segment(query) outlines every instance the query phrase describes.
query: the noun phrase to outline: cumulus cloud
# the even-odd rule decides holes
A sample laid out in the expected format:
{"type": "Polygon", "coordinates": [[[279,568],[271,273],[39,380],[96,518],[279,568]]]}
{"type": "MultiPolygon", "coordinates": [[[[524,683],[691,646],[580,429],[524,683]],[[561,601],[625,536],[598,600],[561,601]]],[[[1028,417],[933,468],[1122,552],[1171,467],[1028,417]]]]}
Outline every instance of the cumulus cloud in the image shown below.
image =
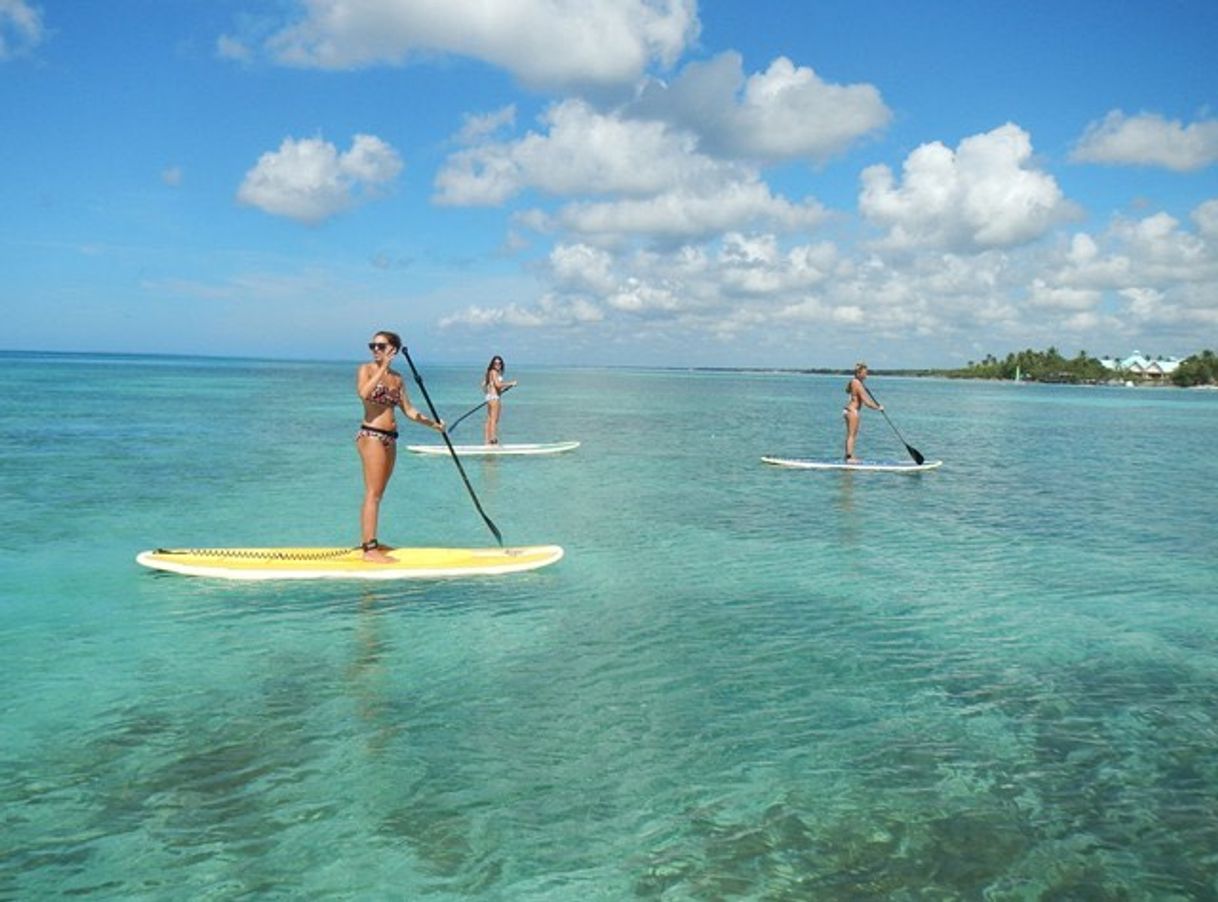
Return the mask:
{"type": "Polygon", "coordinates": [[[910,254],[899,248],[850,249],[827,240],[795,241],[784,231],[732,231],[670,247],[604,246],[575,240],[558,243],[540,272],[543,303],[471,308],[446,320],[448,327],[548,327],[597,336],[598,343],[627,342],[641,334],[669,336],[675,350],[695,343],[748,337],[756,350],[771,344],[777,354],[802,345],[831,353],[843,343],[898,342],[921,336],[945,347],[964,342],[969,334],[984,333],[997,353],[1007,346],[1049,344],[1092,348],[1120,336],[1153,336],[1184,348],[1211,343],[1218,316],[1218,198],[1197,206],[1189,225],[1161,212],[1134,219],[1118,217],[1097,234],[1080,232],[1056,242],[958,252],[938,250],[910,254]]]}
{"type": "Polygon", "coordinates": [[[1218,320],[1218,232],[1211,217],[1218,216],[1218,201],[1211,200],[1200,205],[1191,215],[1198,231],[1190,232],[1177,219],[1163,212],[1136,219],[1117,217],[1100,235],[1076,234],[1056,261],[1045,266],[1043,279],[1034,283],[1034,300],[1056,299],[1060,301],[1077,298],[1077,310],[1086,307],[1081,298],[1108,294],[1114,299],[1115,319],[1127,329],[1154,327],[1212,327],[1218,320]]]}
{"type": "Polygon", "coordinates": [[[516,106],[512,104],[491,113],[479,115],[465,115],[463,127],[457,135],[455,140],[462,145],[477,144],[483,142],[496,132],[503,128],[514,125],[516,116],[516,106]]]}
{"type": "Polygon", "coordinates": [[[892,116],[876,88],[868,84],[838,85],[823,81],[812,68],[798,66],[784,56],[773,60],[768,69],[745,78],[741,54],[729,51],[709,61],[688,64],[670,85],[652,80],[632,109],[633,114],[660,118],[680,125],[699,135],[703,150],[719,155],[769,161],[805,158],[819,162],[844,151],[856,140],[887,125],[892,116]]]}
{"type": "Polygon", "coordinates": [[[670,67],[699,32],[695,0],[514,0],[510,3],[489,3],[473,0],[304,0],[305,18],[276,33],[266,45],[276,59],[289,65],[341,69],[384,63],[396,64],[436,53],[466,56],[503,68],[528,85],[543,86],[630,84],[653,64],[670,67]]]}
{"type": "Polygon", "coordinates": [[[567,292],[577,292],[586,291],[604,295],[614,290],[613,258],[607,251],[579,243],[556,245],[551,252],[548,263],[551,275],[558,287],[567,292]]]}
{"type": "Polygon", "coordinates": [[[600,113],[582,100],[568,100],[552,105],[541,117],[542,133],[532,131],[517,141],[489,143],[459,151],[448,159],[436,177],[438,203],[457,205],[496,205],[529,188],[553,195],[596,194],[644,195],[657,193],[673,185],[715,179],[724,167],[697,153],[693,136],[658,123],[623,119],[616,115],[600,113]]]}
{"type": "Polygon", "coordinates": [[[1029,303],[1034,307],[1070,311],[1088,311],[1098,306],[1102,299],[1102,294],[1099,290],[1050,285],[1043,279],[1037,278],[1032,281],[1029,293],[1029,303]]]}
{"type": "Polygon", "coordinates": [[[554,242],[548,260],[536,267],[539,301],[471,306],[442,321],[449,329],[526,329],[537,343],[552,329],[569,348],[582,341],[602,347],[648,337],[679,350],[692,342],[743,339],[787,353],[792,345],[827,348],[920,338],[944,348],[982,331],[1001,353],[1004,343],[1089,347],[1120,333],[1191,335],[1218,322],[1218,198],[1199,205],[1187,225],[1164,213],[1114,221],[1102,232],[1045,239],[1077,211],[1035,156],[1030,135],[1013,123],[963,139],[955,148],[929,142],[911,152],[898,174],[878,165],[863,171],[857,209],[881,236],[866,246],[841,245],[813,234],[830,216],[814,199],[795,200],[776,192],[763,177],[761,162],[832,151],[833,141],[797,132],[784,147],[760,110],[798,120],[785,100],[765,107],[767,92],[816,87],[815,75],[790,65],[771,67],[748,86],[735,62],[718,59],[676,79],[690,79],[673,91],[605,112],[580,99],[554,103],[523,137],[502,137],[514,122],[506,110],[467,120],[462,147],[447,160],[436,180],[436,200],[450,204],[503,204],[523,196],[539,205],[514,211],[513,224],[554,242]],[[718,78],[723,84],[701,98],[731,98],[727,114],[717,102],[705,122],[743,117],[750,102],[753,132],[770,130],[771,138],[754,137],[753,151],[710,139],[715,130],[683,124],[678,100],[695,109],[693,87],[718,78]]]}
{"type": "Polygon", "coordinates": [[[812,227],[825,219],[824,209],[812,199],[796,203],[774,194],[753,167],[715,159],[698,152],[696,137],[660,121],[623,118],[620,114],[599,112],[582,100],[568,100],[551,106],[542,117],[542,128],[512,142],[490,142],[453,153],[436,177],[436,202],[455,205],[500,204],[526,190],[573,200],[550,215],[536,209],[517,218],[519,223],[541,230],[570,232],[589,240],[608,242],[639,236],[667,242],[732,229],[763,226],[791,229],[812,227]]]}
{"type": "Polygon", "coordinates": [[[939,142],[921,145],[905,161],[900,185],[886,165],[873,166],[863,170],[859,209],[872,222],[888,230],[884,243],[893,248],[934,248],[959,251],[1012,247],[1035,240],[1072,212],[1052,175],[1033,168],[1030,136],[1016,125],[1008,124],[989,132],[964,139],[954,152],[939,142]]]}
{"type": "Polygon", "coordinates": [[[27,52],[41,43],[45,35],[45,29],[40,10],[23,0],[0,0],[0,61],[8,60],[27,52]]]}
{"type": "Polygon", "coordinates": [[[1178,120],[1168,120],[1157,114],[1149,113],[1128,117],[1120,110],[1113,110],[1103,120],[1089,124],[1073,151],[1071,158],[1076,161],[1120,165],[1159,166],[1182,172],[1197,170],[1218,162],[1218,119],[1206,119],[1185,126],[1178,120]]]}
{"type": "Polygon", "coordinates": [[[578,202],[567,205],[548,221],[551,225],[592,240],[611,242],[633,236],[644,237],[657,242],[704,237],[747,226],[778,226],[788,231],[814,227],[828,215],[814,199],[797,204],[772,193],[768,185],[758,177],[750,176],[705,191],[682,187],[647,198],[597,202],[578,202]]]}
{"type": "Polygon", "coordinates": [[[639,316],[647,316],[653,314],[670,314],[680,311],[683,306],[679,293],[671,286],[653,283],[637,278],[632,277],[627,279],[607,297],[606,302],[610,308],[639,316]]]}
{"type": "Polygon", "coordinates": [[[497,314],[483,307],[473,307],[447,321],[447,325],[488,326],[527,322],[531,325],[569,326],[575,322],[570,309],[595,309],[598,313],[579,322],[618,321],[686,324],[693,329],[723,335],[779,315],[775,301],[799,295],[849,275],[850,267],[831,242],[786,246],[774,233],[732,233],[703,245],[688,244],[670,251],[639,249],[617,252],[578,243],[558,245],[551,254],[544,274],[549,287],[543,304],[523,308],[513,303],[497,314]]]}
{"type": "Polygon", "coordinates": [[[401,159],[393,148],[375,136],[360,134],[355,136],[350,149],[342,153],[332,144],[318,138],[297,140],[287,137],[277,151],[265,153],[246,175],[237,193],[238,200],[274,215],[283,216],[308,224],[315,224],[352,207],[361,200],[376,196],[403,169],[401,159]]]}
{"type": "Polygon", "coordinates": [[[1201,203],[1193,212],[1192,219],[1196,224],[1200,233],[1208,242],[1218,245],[1218,198],[1201,203]]]}
{"type": "Polygon", "coordinates": [[[541,298],[535,306],[527,307],[512,303],[502,307],[488,307],[473,305],[464,310],[441,319],[439,324],[442,329],[456,326],[477,327],[510,326],[531,329],[581,325],[599,322],[604,319],[604,313],[588,299],[578,298],[565,299],[547,295],[541,298]]]}
{"type": "Polygon", "coordinates": [[[1147,283],[1163,285],[1190,281],[1218,279],[1218,247],[1213,240],[1184,230],[1178,220],[1165,213],[1157,213],[1136,221],[1119,218],[1110,229],[1108,240],[1130,258],[1139,279],[1147,283]]]}

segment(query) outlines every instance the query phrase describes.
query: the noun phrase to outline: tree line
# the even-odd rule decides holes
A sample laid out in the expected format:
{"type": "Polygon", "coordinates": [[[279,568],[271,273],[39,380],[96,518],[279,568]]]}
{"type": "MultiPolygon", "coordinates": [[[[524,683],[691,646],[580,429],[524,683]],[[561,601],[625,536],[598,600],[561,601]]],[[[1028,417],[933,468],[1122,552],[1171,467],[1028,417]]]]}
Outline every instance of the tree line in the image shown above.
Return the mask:
{"type": "Polygon", "coordinates": [[[1074,358],[1066,358],[1053,346],[1043,351],[1030,349],[1009,353],[1002,361],[990,354],[980,361],[969,361],[965,368],[948,371],[947,375],[958,378],[980,378],[1013,380],[1018,377],[1029,381],[1048,382],[1093,383],[1115,378],[1115,374],[1109,370],[1097,359],[1080,350],[1074,358]]]}
{"type": "MultiPolygon", "coordinates": [[[[1137,374],[1108,369],[1100,361],[1081,350],[1073,358],[1066,358],[1053,346],[1041,351],[1030,349],[1010,353],[1001,360],[990,354],[980,361],[969,361],[967,367],[945,371],[944,375],[955,378],[978,378],[1006,380],[1022,379],[1030,381],[1068,383],[1098,383],[1139,378],[1137,374]]],[[[1218,358],[1211,349],[1184,359],[1170,377],[1173,383],[1180,386],[1218,384],[1218,358]]]]}
{"type": "Polygon", "coordinates": [[[1185,387],[1199,385],[1209,385],[1218,384],[1218,358],[1212,350],[1205,350],[1199,354],[1193,355],[1182,361],[1172,376],[1172,381],[1177,385],[1185,387]]]}

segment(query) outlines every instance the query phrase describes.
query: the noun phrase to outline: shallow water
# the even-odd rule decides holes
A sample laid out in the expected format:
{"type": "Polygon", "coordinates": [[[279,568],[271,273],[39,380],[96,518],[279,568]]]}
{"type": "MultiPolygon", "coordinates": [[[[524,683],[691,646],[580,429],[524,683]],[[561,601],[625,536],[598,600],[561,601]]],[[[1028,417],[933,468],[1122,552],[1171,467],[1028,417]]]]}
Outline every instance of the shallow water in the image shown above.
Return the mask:
{"type": "MultiPolygon", "coordinates": [[[[871,379],[905,441],[946,465],[923,475],[786,471],[761,465],[760,455],[831,456],[841,451],[841,377],[526,368],[504,406],[504,441],[582,440],[570,455],[464,462],[482,503],[510,544],[561,543],[568,557],[546,570],[498,578],[411,584],[224,583],[143,572],[133,554],[152,545],[353,544],[360,489],[351,365],[0,354],[0,645],[5,651],[0,693],[0,898],[239,896],[756,899],[1214,898],[1218,884],[1218,521],[1213,514],[1218,392],[871,379]]],[[[383,511],[381,537],[400,544],[492,544],[450,461],[402,455],[383,511]]],[[[477,372],[422,365],[440,411],[450,420],[479,402],[477,372]]],[[[865,413],[860,453],[899,458],[905,450],[881,416],[865,413]]],[[[455,437],[476,439],[477,415],[455,437]]],[[[431,435],[405,423],[403,439],[431,435]]]]}

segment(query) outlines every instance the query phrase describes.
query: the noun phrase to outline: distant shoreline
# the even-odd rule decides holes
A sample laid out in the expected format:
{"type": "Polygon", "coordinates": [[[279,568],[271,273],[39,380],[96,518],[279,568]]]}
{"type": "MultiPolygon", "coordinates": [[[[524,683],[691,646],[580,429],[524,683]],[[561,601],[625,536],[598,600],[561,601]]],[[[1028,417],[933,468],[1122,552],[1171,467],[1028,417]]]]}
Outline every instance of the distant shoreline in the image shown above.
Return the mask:
{"type": "MultiPolygon", "coordinates": [[[[83,358],[170,363],[176,360],[240,363],[305,364],[346,364],[353,358],[308,358],[262,357],[245,355],[185,354],[126,351],[71,351],[24,349],[0,349],[0,359],[17,357],[62,359],[83,358]]],[[[797,375],[833,376],[848,377],[853,374],[853,367],[787,367],[765,366],[607,364],[557,364],[535,363],[523,366],[551,369],[645,371],[703,374],[797,375]]],[[[1021,384],[1108,386],[1119,387],[1128,383],[1137,388],[1155,387],[1172,388],[1188,387],[1218,389],[1218,385],[1178,386],[1169,379],[1160,380],[1115,378],[1103,380],[1037,379],[1026,377],[1020,380],[993,376],[971,375],[962,369],[922,368],[869,368],[870,375],[883,378],[932,378],[952,380],[1021,384]]],[[[431,364],[444,367],[459,367],[474,365],[466,362],[433,360],[431,364]]]]}

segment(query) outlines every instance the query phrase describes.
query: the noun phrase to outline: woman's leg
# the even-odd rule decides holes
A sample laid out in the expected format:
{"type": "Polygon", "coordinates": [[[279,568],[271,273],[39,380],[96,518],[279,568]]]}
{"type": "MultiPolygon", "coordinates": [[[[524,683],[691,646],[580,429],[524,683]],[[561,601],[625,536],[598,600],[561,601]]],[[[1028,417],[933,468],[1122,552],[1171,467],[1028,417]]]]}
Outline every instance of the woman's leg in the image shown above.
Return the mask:
{"type": "Polygon", "coordinates": [[[846,431],[845,448],[845,458],[847,462],[851,462],[855,460],[854,449],[859,426],[859,412],[843,411],[843,416],[845,420],[846,431]]]}
{"type": "Polygon", "coordinates": [[[498,427],[500,412],[500,406],[501,402],[497,400],[488,401],[487,408],[488,413],[485,432],[485,444],[494,444],[498,443],[498,427]]]}
{"type": "MultiPolygon", "coordinates": [[[[361,436],[357,441],[357,448],[361,458],[365,489],[360,515],[361,545],[377,538],[380,503],[394,467],[396,454],[396,447],[369,436],[361,436]]],[[[385,562],[391,560],[383,551],[378,548],[364,551],[364,559],[372,561],[385,562]]]]}

